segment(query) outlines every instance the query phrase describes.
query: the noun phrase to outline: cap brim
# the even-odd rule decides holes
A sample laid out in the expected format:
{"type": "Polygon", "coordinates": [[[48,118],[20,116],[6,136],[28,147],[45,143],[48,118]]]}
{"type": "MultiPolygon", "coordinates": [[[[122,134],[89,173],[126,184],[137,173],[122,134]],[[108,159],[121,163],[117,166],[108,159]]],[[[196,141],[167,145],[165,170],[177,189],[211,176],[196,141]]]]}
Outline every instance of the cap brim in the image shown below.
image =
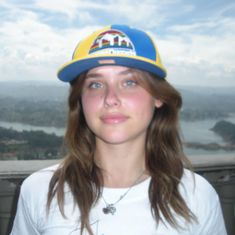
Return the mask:
{"type": "Polygon", "coordinates": [[[113,56],[103,56],[105,57],[100,57],[88,58],[80,60],[76,60],[66,64],[59,70],[57,75],[59,79],[65,82],[70,82],[75,79],[82,73],[99,66],[110,65],[116,65],[139,69],[142,70],[152,73],[156,75],[160,78],[165,78],[166,76],[166,71],[152,63],[148,61],[133,58],[113,56]]]}

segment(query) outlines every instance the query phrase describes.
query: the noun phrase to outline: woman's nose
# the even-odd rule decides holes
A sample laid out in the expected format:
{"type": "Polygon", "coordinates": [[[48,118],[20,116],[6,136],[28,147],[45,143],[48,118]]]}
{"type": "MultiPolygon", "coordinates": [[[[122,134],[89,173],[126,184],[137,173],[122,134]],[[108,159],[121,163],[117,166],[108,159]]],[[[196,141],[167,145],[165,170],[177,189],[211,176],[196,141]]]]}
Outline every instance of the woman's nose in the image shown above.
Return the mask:
{"type": "Polygon", "coordinates": [[[117,88],[113,87],[109,87],[106,89],[106,93],[104,99],[104,103],[105,107],[112,107],[119,106],[121,102],[120,103],[120,99],[117,88]]]}

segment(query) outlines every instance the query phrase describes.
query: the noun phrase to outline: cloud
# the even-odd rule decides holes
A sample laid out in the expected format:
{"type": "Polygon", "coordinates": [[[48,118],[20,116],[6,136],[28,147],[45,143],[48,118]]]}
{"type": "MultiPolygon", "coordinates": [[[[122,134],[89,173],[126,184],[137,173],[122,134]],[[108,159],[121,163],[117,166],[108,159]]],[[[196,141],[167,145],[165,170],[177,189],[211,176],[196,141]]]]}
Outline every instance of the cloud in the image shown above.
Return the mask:
{"type": "Polygon", "coordinates": [[[55,79],[57,69],[64,63],[71,59],[72,53],[78,41],[86,35],[94,30],[97,26],[89,26],[81,28],[63,28],[63,29],[55,27],[41,20],[41,14],[30,9],[23,7],[17,8],[8,3],[4,5],[6,13],[7,19],[2,21],[0,24],[0,46],[1,44],[0,53],[0,71],[5,76],[1,76],[1,80],[38,80],[51,81],[55,79]]]}
{"type": "Polygon", "coordinates": [[[201,84],[230,86],[235,86],[235,67],[234,63],[235,57],[235,51],[231,48],[235,48],[235,22],[233,18],[223,18],[221,17],[216,19],[212,19],[195,23],[188,25],[175,25],[168,28],[168,33],[162,38],[157,39],[157,43],[162,51],[162,56],[168,67],[169,73],[168,72],[169,79],[175,83],[188,84],[201,84]]]}
{"type": "Polygon", "coordinates": [[[39,9],[48,11],[50,12],[64,14],[68,19],[72,19],[76,18],[77,15],[81,13],[81,12],[78,11],[79,6],[81,5],[83,1],[75,0],[63,1],[65,0],[49,0],[51,1],[43,0],[36,0],[34,6],[35,9],[39,9]]]}
{"type": "Polygon", "coordinates": [[[51,13],[57,13],[61,14],[65,16],[64,20],[67,21],[74,22],[74,24],[77,20],[79,25],[96,24],[98,22],[103,25],[113,24],[114,23],[129,24],[140,27],[149,28],[159,26],[166,21],[171,17],[191,11],[193,8],[193,6],[189,4],[180,4],[183,2],[180,0],[170,0],[160,1],[156,4],[156,0],[145,0],[140,3],[142,4],[133,4],[133,0],[108,0],[104,1],[99,0],[95,2],[91,0],[82,1],[74,0],[65,1],[61,0],[35,0],[35,9],[45,10],[51,13]],[[180,13],[174,10],[175,7],[180,7],[180,13]]]}

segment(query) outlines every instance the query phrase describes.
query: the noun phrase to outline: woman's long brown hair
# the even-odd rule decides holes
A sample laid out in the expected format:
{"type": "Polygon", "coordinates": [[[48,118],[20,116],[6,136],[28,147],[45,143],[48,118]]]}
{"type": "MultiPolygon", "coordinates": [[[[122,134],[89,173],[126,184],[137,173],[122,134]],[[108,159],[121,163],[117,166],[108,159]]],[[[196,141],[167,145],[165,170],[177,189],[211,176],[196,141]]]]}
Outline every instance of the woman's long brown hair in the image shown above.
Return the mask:
{"type": "MultiPolygon", "coordinates": [[[[189,223],[196,219],[194,215],[187,206],[179,191],[179,185],[183,174],[183,170],[189,163],[182,150],[182,145],[179,134],[178,127],[178,117],[182,102],[180,94],[166,81],[146,72],[132,69],[140,84],[155,98],[160,100],[164,103],[160,108],[156,108],[147,132],[146,145],[146,168],[151,178],[149,189],[149,198],[151,206],[151,211],[157,223],[166,221],[172,226],[176,228],[181,228],[174,214],[183,218],[189,223]]],[[[78,206],[80,213],[81,235],[85,228],[89,234],[93,235],[89,222],[89,214],[91,209],[100,198],[103,184],[101,171],[94,161],[95,139],[94,134],[89,130],[84,117],[81,102],[81,96],[83,83],[87,75],[83,74],[71,83],[70,93],[68,102],[69,106],[67,129],[65,137],[68,149],[68,154],[65,158],[60,166],[55,172],[50,182],[48,196],[47,206],[48,214],[53,198],[57,200],[61,213],[65,218],[64,207],[65,198],[64,191],[65,184],[68,184],[74,199],[75,206],[78,206]]]]}

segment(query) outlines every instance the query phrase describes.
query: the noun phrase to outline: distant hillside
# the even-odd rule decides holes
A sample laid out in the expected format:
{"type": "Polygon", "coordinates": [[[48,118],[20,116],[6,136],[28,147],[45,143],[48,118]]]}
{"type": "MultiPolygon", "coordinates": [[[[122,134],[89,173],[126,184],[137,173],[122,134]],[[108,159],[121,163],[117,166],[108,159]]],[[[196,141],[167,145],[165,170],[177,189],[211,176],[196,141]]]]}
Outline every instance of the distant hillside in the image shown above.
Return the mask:
{"type": "Polygon", "coordinates": [[[0,98],[0,120],[8,122],[15,122],[33,125],[36,126],[44,126],[63,127],[65,126],[67,114],[67,109],[66,100],[62,101],[62,99],[58,100],[41,100],[12,98],[10,97],[0,98]]]}
{"type": "Polygon", "coordinates": [[[210,113],[215,113],[215,118],[216,116],[216,112],[222,112],[225,114],[229,112],[235,112],[235,87],[228,88],[224,88],[202,87],[178,87],[179,91],[180,91],[183,98],[183,109],[185,109],[185,111],[193,111],[197,110],[206,111],[210,111],[210,113]]]}
{"type": "Polygon", "coordinates": [[[219,134],[225,141],[231,144],[235,145],[235,124],[232,123],[227,121],[222,120],[222,121],[217,122],[213,128],[212,129],[215,133],[219,134]]]}
{"type": "Polygon", "coordinates": [[[66,99],[67,95],[68,95],[69,85],[65,83],[61,83],[37,82],[34,81],[30,82],[0,82],[0,97],[6,97],[18,99],[22,100],[23,99],[27,99],[35,101],[56,100],[60,101],[66,99]]]}

